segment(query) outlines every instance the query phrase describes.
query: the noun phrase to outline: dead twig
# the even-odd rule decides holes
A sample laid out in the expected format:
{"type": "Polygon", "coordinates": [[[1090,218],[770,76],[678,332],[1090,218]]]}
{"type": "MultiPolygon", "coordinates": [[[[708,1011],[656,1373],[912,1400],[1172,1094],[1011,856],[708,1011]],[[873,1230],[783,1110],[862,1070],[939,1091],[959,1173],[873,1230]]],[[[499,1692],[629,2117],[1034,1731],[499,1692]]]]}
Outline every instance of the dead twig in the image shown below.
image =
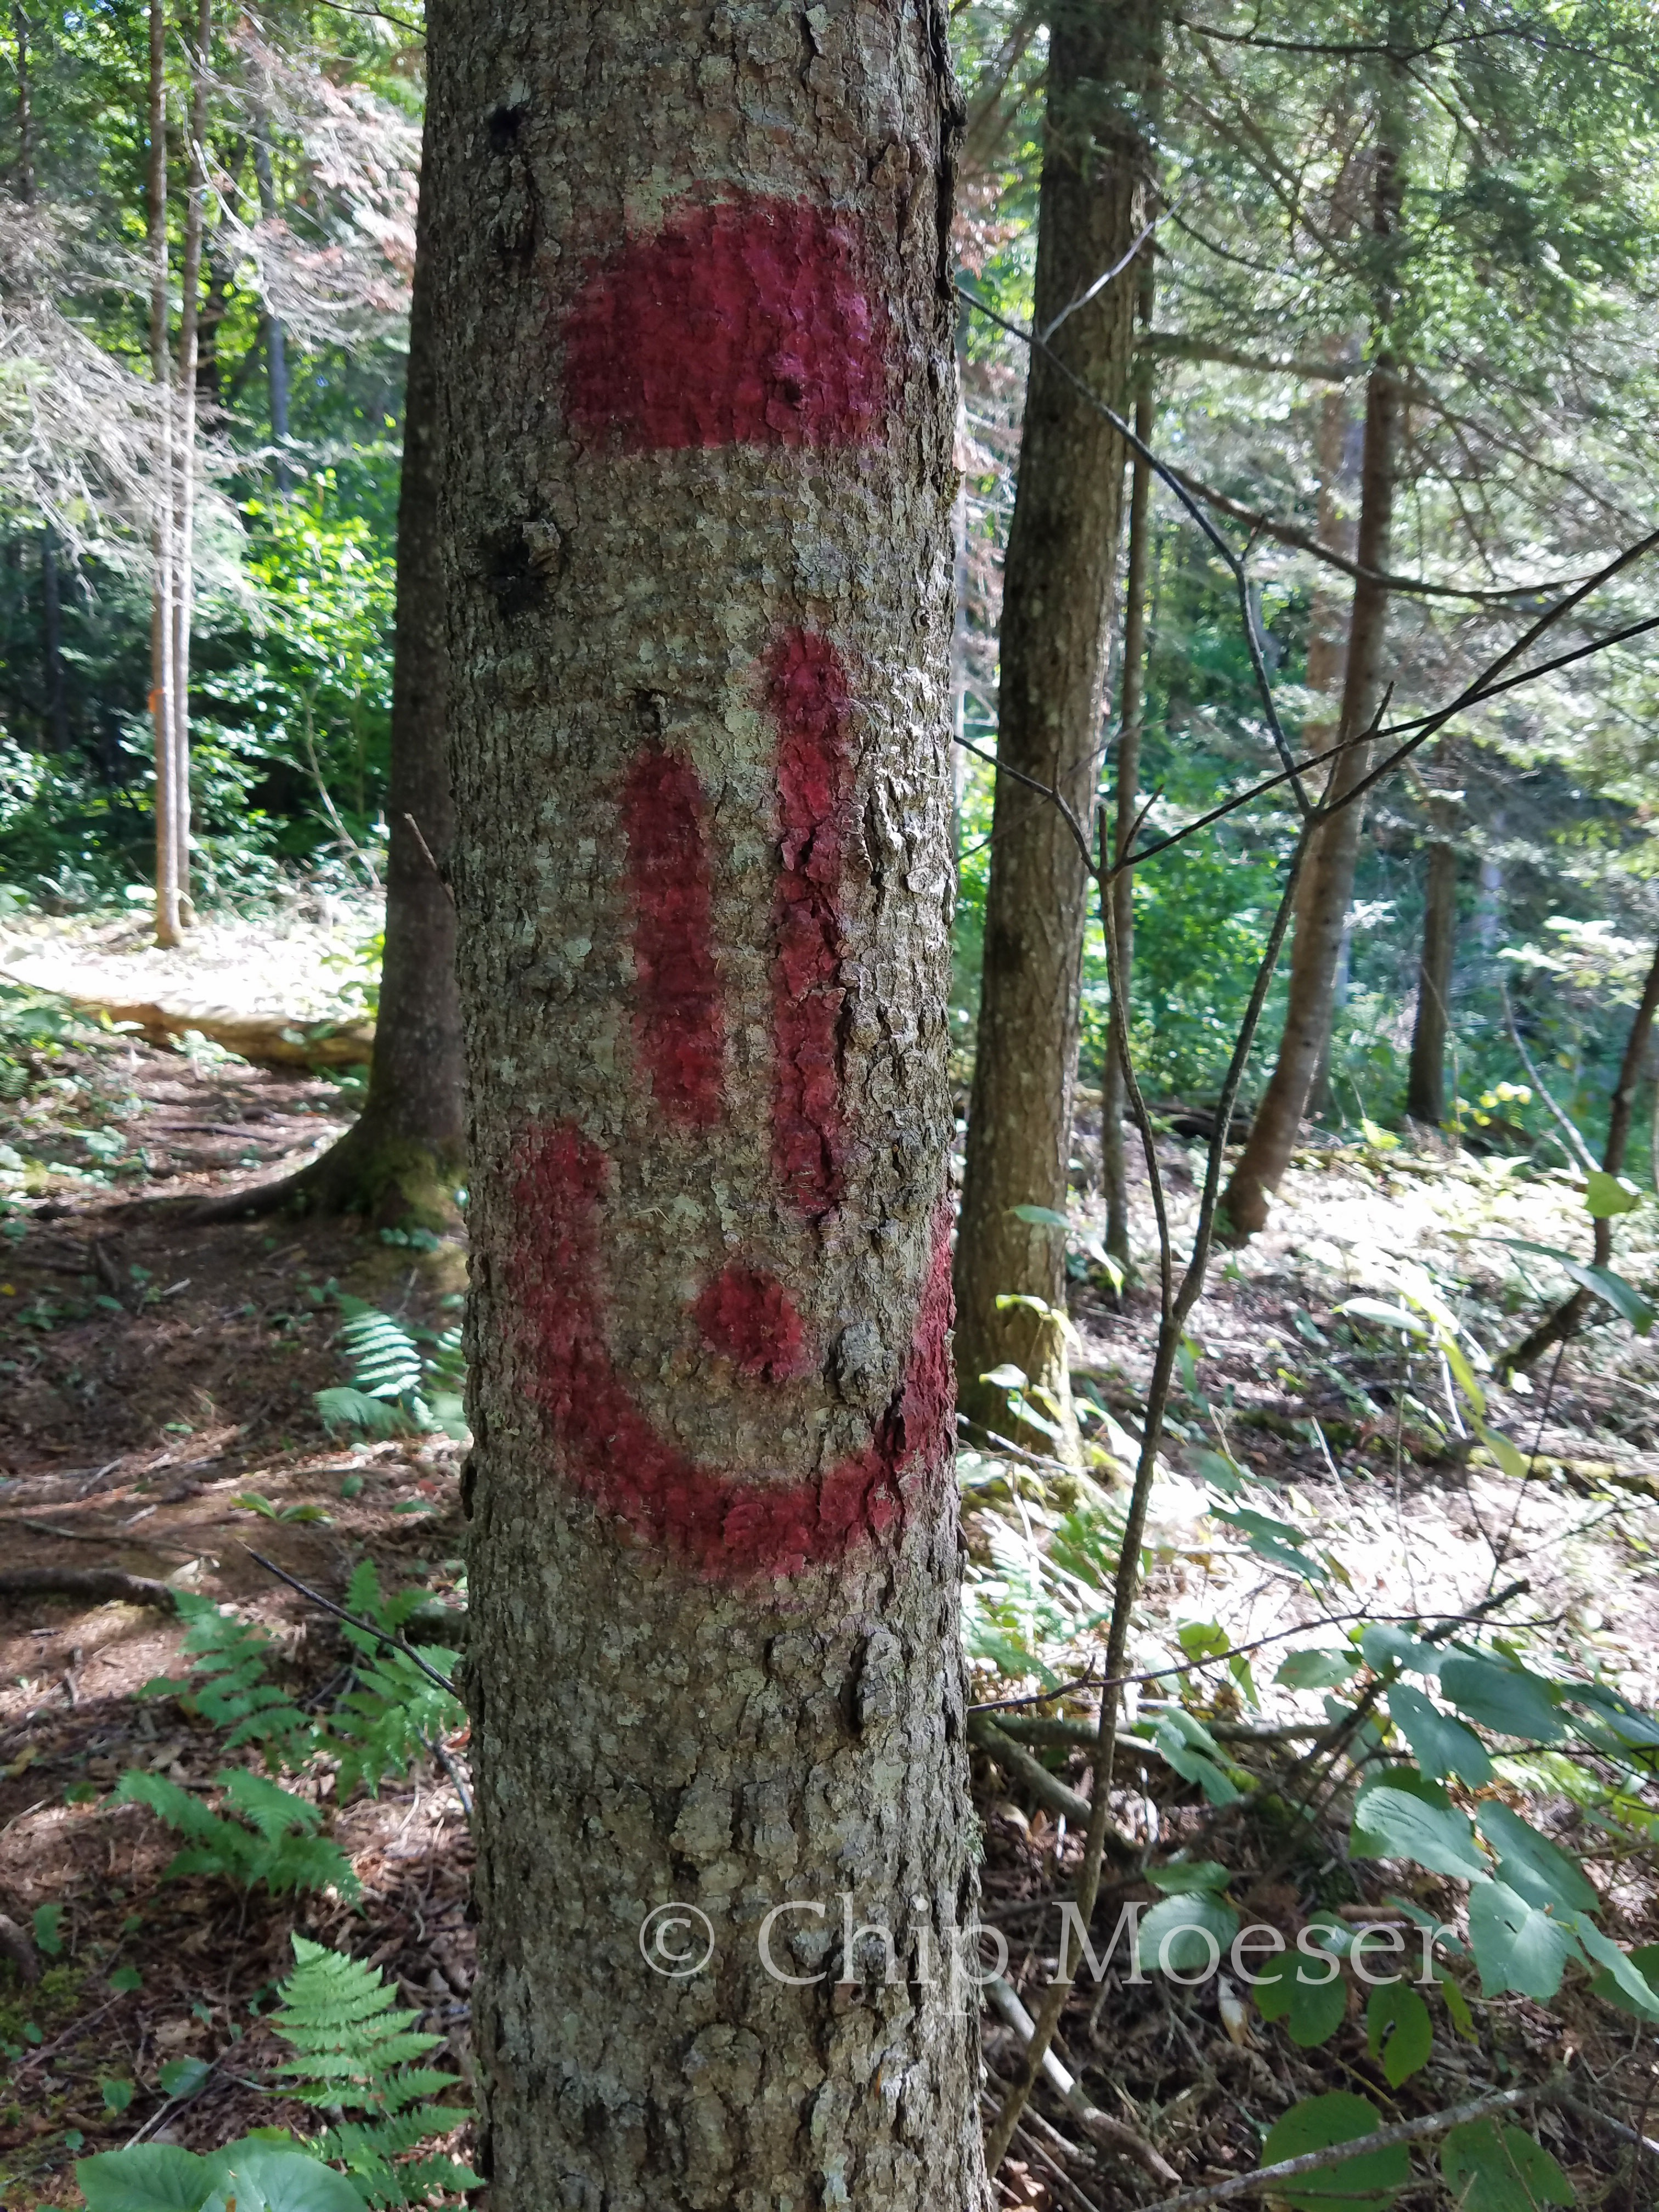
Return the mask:
{"type": "Polygon", "coordinates": [[[1170,2196],[1146,2209],[1146,2212],[1199,2212],[1201,2208],[1228,2201],[1266,2184],[1330,2167],[1361,2155],[1408,2142],[1540,2100],[1559,2095],[1548,2084],[1492,2093],[1455,2107],[1388,2126],[1350,2141],[1261,2167],[1254,2172],[1170,2196]]]}
{"type": "MultiPolygon", "coordinates": [[[[1179,2181],[1179,2174],[1146,2138],[1133,2128],[1094,2107],[1072,2075],[1048,2050],[1040,2060],[1042,2076],[1051,2085],[1094,2142],[1139,2164],[1152,2179],[1166,2185],[1179,2181]]],[[[986,1984],[987,1995],[994,2007],[1028,2048],[1035,2031],[1034,2022],[1012,1984],[999,1975],[986,1984]]]]}

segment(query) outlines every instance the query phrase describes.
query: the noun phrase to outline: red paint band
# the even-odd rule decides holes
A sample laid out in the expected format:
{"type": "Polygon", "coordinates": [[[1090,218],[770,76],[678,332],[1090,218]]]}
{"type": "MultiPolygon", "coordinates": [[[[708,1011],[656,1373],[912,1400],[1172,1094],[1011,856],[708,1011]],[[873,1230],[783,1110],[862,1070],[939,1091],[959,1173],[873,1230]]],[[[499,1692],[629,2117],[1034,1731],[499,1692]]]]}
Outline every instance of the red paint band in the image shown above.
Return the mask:
{"type": "Polygon", "coordinates": [[[715,206],[684,208],[657,234],[631,240],[587,278],[566,321],[565,403],[572,426],[592,437],[615,429],[628,450],[706,448],[740,443],[814,448],[867,442],[875,436],[886,392],[884,320],[860,276],[858,237],[850,222],[801,200],[740,195],[715,206]]]}
{"type": "Polygon", "coordinates": [[[773,1126],[774,1172],[793,1203],[807,1216],[822,1216],[841,1201],[845,1179],[845,1120],[842,1095],[843,1023],[849,997],[843,973],[842,888],[852,783],[848,733],[849,688],[845,666],[833,645],[820,635],[798,630],[781,638],[769,659],[769,701],[779,726],[777,773],[781,830],[780,866],[774,900],[773,1039],[775,1060],[773,1126]]]}
{"type": "Polygon", "coordinates": [[[673,755],[653,750],[639,755],[628,773],[621,807],[627,848],[626,882],[634,916],[634,952],[638,986],[635,1035],[658,1105],[670,1120],[682,1126],[706,1126],[718,1118],[721,1107],[723,1021],[719,979],[712,946],[710,872],[702,823],[702,792],[694,768],[673,755]]]}
{"type": "Polygon", "coordinates": [[[605,1156],[570,1124],[531,1130],[520,1145],[513,1195],[520,1227],[508,1275],[521,1327],[530,1395],[547,1419],[563,1475],[575,1489],[643,1538],[720,1579],[792,1575],[876,1540],[901,1522],[911,1494],[937,1483],[948,1460],[952,1386],[946,1336],[952,1316],[947,1225],[943,1224],[921,1299],[903,1382],[866,1449],[816,1477],[726,1474],[696,1461],[661,1435],[639,1409],[606,1349],[599,1227],[609,1175],[605,1156]]]}

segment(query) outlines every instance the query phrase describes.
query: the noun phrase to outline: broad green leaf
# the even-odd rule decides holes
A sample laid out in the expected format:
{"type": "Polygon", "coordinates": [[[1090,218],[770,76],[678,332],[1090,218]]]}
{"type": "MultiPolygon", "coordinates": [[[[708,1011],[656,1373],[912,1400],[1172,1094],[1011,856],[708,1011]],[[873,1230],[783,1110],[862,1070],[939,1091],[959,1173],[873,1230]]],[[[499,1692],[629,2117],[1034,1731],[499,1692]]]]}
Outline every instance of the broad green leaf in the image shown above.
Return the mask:
{"type": "Polygon", "coordinates": [[[1324,1571],[1296,1546],[1299,1532],[1287,1523],[1244,1507],[1231,1511],[1212,1508],[1213,1518],[1238,1530],[1256,1555],[1272,1563],[1289,1567],[1307,1581],[1316,1583],[1329,1579],[1324,1571]]]}
{"type": "Polygon", "coordinates": [[[1391,1328],[1421,1337],[1429,1334],[1428,1326],[1421,1317],[1399,1307],[1366,1297],[1359,1297],[1342,1303],[1335,1310],[1346,1316],[1353,1316],[1377,1325],[1391,1328]]]}
{"type": "Polygon", "coordinates": [[[60,1924],[64,1907],[58,1903],[47,1903],[36,1907],[32,1917],[32,1926],[34,1942],[42,1954],[48,1957],[58,1957],[63,1948],[60,1924]]]}
{"type": "Polygon", "coordinates": [[[1482,1876],[1489,1870],[1475,1841],[1469,1817],[1449,1805],[1440,1807],[1387,1784],[1367,1792],[1355,1814],[1354,1856],[1409,1858],[1430,1870],[1468,1878],[1482,1876]],[[1363,1838],[1358,1824],[1363,1814],[1363,1838]]]}
{"type": "Polygon", "coordinates": [[[1460,2036],[1478,2046],[1480,2039],[1468,2002],[1460,1986],[1448,1976],[1437,1976],[1437,1982],[1440,1992],[1454,2026],[1460,2036]]]}
{"type": "Polygon", "coordinates": [[[131,2103],[135,2094],[135,2086],[131,2081],[118,2077],[101,2077],[99,2085],[105,2108],[109,2113],[117,2114],[125,2112],[131,2103]]]}
{"type": "Polygon", "coordinates": [[[1292,2040],[1304,2049],[1322,2045],[1338,2030],[1346,2013],[1347,1985],[1334,1957],[1310,1957],[1297,1950],[1288,1950],[1266,1961],[1259,1972],[1253,1996],[1265,2020],[1284,2022],[1292,2040]]]}
{"type": "Polygon", "coordinates": [[[1570,1911],[1599,1911],[1600,1895],[1572,1859],[1500,1802],[1490,1801],[1478,1807],[1478,1820],[1482,1835],[1499,1852],[1498,1878],[1534,1905],[1570,1911]]]}
{"type": "Polygon", "coordinates": [[[1478,1787],[1492,1780],[1492,1770],[1489,1758],[1473,1731],[1435,1706],[1421,1692],[1402,1682],[1390,1685],[1387,1701],[1390,1717],[1405,1735],[1423,1771],[1436,1781],[1452,1774],[1478,1787]]]}
{"type": "Polygon", "coordinates": [[[1562,1685],[1562,1694],[1566,1700],[1589,1706],[1591,1710],[1602,1716],[1614,1735],[1627,1744],[1648,1747],[1659,1746],[1659,1723],[1604,1684],[1562,1685]]]}
{"type": "Polygon", "coordinates": [[[1486,1407],[1485,1394],[1464,1352],[1453,1335],[1443,1329],[1438,1340],[1448,1363],[1477,1417],[1484,1417],[1486,1407]]]}
{"type": "Polygon", "coordinates": [[[1165,1897],[1142,1917],[1137,1936],[1137,1958],[1143,1971],[1166,1971],[1175,1977],[1196,1978],[1212,1970],[1217,1960],[1225,1955],[1241,1924],[1237,1912],[1207,1893],[1165,1897]]]}
{"type": "Polygon", "coordinates": [[[1006,1389],[1025,1390],[1029,1386],[1029,1378],[1024,1370],[1012,1363],[1004,1363],[981,1375],[980,1379],[982,1382],[1006,1389]]]}
{"type": "Polygon", "coordinates": [[[1432,2026],[1426,2002],[1409,1981],[1402,1979],[1374,1987],[1366,2007],[1368,2048],[1372,2059],[1379,2059],[1390,2087],[1396,2087],[1426,2063],[1432,2048],[1432,2026]]]}
{"type": "Polygon", "coordinates": [[[145,2144],[76,2161],[76,2178],[88,2212],[197,2212],[215,2185],[214,2167],[209,2160],[173,2145],[145,2144]]]}
{"type": "Polygon", "coordinates": [[[1213,1861],[1170,1863],[1160,1868],[1148,1869],[1147,1878],[1161,1893],[1169,1895],[1223,1890],[1231,1879],[1228,1869],[1213,1861]]]}
{"type": "Polygon", "coordinates": [[[1575,2200],[1572,2186],[1552,2155],[1522,2129],[1488,2119],[1465,2123],[1448,2131],[1439,2152],[1442,2175],[1460,2212],[1541,2212],[1541,2207],[1568,2205],[1575,2200]]]}
{"type": "Polygon", "coordinates": [[[1629,2000],[1629,2008],[1645,2019],[1659,2019],[1659,1982],[1651,1982],[1632,1956],[1607,1937],[1587,1915],[1578,1914],[1573,1928],[1589,1959],[1606,1971],[1620,1993],[1629,2000]]]}
{"type": "Polygon", "coordinates": [[[1477,1431],[1500,1471],[1514,1480],[1525,1480],[1528,1467],[1528,1459],[1510,1438],[1477,1421],[1477,1431]]]}
{"type": "MultiPolygon", "coordinates": [[[[1649,2017],[1624,1989],[1609,1967],[1602,1966],[1595,1975],[1590,1985],[1595,1994],[1634,2017],[1649,2017]]],[[[1628,1954],[1628,1963],[1652,1989],[1659,1990],[1659,1943],[1638,1947],[1628,1954]]]]}
{"type": "Polygon", "coordinates": [[[1553,1259],[1574,1280],[1610,1305],[1641,1335],[1646,1335],[1653,1327],[1654,1313],[1647,1300],[1626,1279],[1614,1271],[1577,1260],[1574,1256],[1558,1249],[1521,1239],[1501,1238],[1495,1240],[1512,1249],[1553,1259]]]}
{"type": "Polygon", "coordinates": [[[347,2177],[308,2151],[248,2136],[228,2147],[213,2158],[215,2192],[207,2201],[207,2212],[363,2212],[363,2197],[347,2177]]]}
{"type": "Polygon", "coordinates": [[[1067,1215],[1039,1205],[1016,1205],[1008,1210],[1016,1218],[1027,1224],[1052,1226],[1068,1231],[1071,1225],[1067,1215]]]}
{"type": "MultiPolygon", "coordinates": [[[[1405,2145],[1395,2145],[1356,2155],[1340,2163],[1273,2185],[1273,2196],[1302,2212],[1377,2212],[1410,2178],[1409,2157],[1405,2145]]],[[[1267,2133],[1261,2159],[1264,2166],[1372,2135],[1382,2125],[1380,2115],[1368,2100],[1348,2092],[1332,2092],[1303,2100],[1285,2112],[1267,2133]]]]}
{"type": "Polygon", "coordinates": [[[1640,1192],[1625,1184],[1617,1176],[1597,1170],[1591,1172],[1587,1178],[1584,1210],[1595,1219],[1607,1219],[1634,1211],[1640,1202],[1640,1192]]]}
{"type": "Polygon", "coordinates": [[[1380,1674],[1393,1667],[1431,1677],[1438,1677],[1445,1656],[1434,1646],[1410,1635],[1405,1629],[1392,1624],[1373,1624],[1364,1629],[1359,1644],[1366,1663],[1380,1674]]]}
{"type": "Polygon", "coordinates": [[[1501,1734],[1547,1742],[1558,1741],[1565,1732],[1565,1724],[1551,1692],[1553,1686],[1525,1668],[1480,1656],[1452,1654],[1442,1664],[1440,1680],[1443,1695],[1468,1717],[1501,1734]]]}
{"type": "Polygon", "coordinates": [[[1492,1996],[1509,1989],[1542,2002],[1554,1997],[1566,1962],[1580,1954],[1571,1927],[1550,1917],[1501,1881],[1478,1881],[1471,1886],[1468,1905],[1470,1944],[1480,1974],[1482,1996],[1492,1996]]]}
{"type": "Polygon", "coordinates": [[[1333,1687],[1346,1680],[1356,1669],[1358,1662],[1353,1654],[1310,1650],[1290,1653],[1273,1678],[1277,1685],[1300,1689],[1316,1690],[1333,1687]]]}
{"type": "Polygon", "coordinates": [[[186,2056],[164,2062],[157,2069],[158,2084],[168,2098],[179,2099],[193,2095],[212,2071],[210,2063],[198,2057],[186,2056]]]}
{"type": "Polygon", "coordinates": [[[1171,1718],[1162,1721],[1154,1734],[1154,1743],[1167,1764],[1184,1779],[1199,1784],[1210,1804],[1220,1806],[1236,1802],[1241,1792],[1216,1759],[1197,1747],[1177,1729],[1171,1718]]]}

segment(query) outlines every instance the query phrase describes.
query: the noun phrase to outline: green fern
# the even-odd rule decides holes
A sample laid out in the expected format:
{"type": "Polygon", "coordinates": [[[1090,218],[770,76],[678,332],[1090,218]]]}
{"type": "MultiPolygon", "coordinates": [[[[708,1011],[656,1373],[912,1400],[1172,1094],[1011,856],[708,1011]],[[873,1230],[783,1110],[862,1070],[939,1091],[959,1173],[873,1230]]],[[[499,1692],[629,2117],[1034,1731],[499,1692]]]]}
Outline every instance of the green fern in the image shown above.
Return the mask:
{"type": "Polygon", "coordinates": [[[172,1694],[189,1713],[226,1732],[226,1749],[258,1743],[272,1771],[296,1771],[317,1751],[319,1734],[317,1723],[265,1679],[265,1671],[278,1648],[266,1631],[243,1621],[199,1595],[179,1590],[176,1601],[187,1627],[182,1651],[191,1666],[189,1679],[156,1677],[143,1686],[143,1694],[172,1694]]]}
{"type": "Polygon", "coordinates": [[[186,1842],[163,1871],[167,1877],[195,1873],[221,1877],[246,1890],[263,1884],[272,1894],[333,1888],[344,1899],[356,1899],[360,1887],[346,1856],[337,1844],[319,1833],[322,1815],[316,1806],[246,1769],[227,1768],[214,1776],[233,1819],[214,1810],[193,1793],[161,1775],[131,1769],[120,1777],[114,1795],[119,1801],[145,1805],[186,1842]]]}
{"type": "Polygon", "coordinates": [[[294,1935],[296,1969],[278,1991],[282,2007],[269,2016],[270,2025],[296,2055],[275,2069],[285,2094],[329,2114],[331,2123],[313,2141],[319,2155],[341,2164],[368,2205],[400,2206],[427,2198],[434,2191],[462,2191],[481,2186],[481,2177],[444,2154],[414,2155],[424,2142],[459,2126],[471,2116],[464,2107],[431,2101],[459,2086],[454,2076],[416,2063],[443,2039],[412,2028],[418,2014],[396,2006],[395,1993],[379,1970],[294,1935]]]}
{"type": "Polygon", "coordinates": [[[466,1434],[462,1396],[465,1370],[459,1328],[439,1333],[410,1326],[364,1302],[337,1292],[338,1303],[346,1317],[339,1337],[353,1364],[349,1383],[316,1392],[315,1403],[326,1425],[356,1427],[380,1436],[441,1431],[461,1440],[466,1434]]]}
{"type": "MultiPolygon", "coordinates": [[[[327,1747],[340,1759],[337,1791],[343,1801],[360,1782],[374,1794],[387,1775],[401,1777],[436,1738],[464,1725],[465,1715],[457,1697],[432,1681],[405,1652],[381,1638],[398,1632],[427,1594],[412,1587],[383,1598],[374,1564],[365,1559],[356,1568],[348,1588],[346,1610],[375,1625],[382,1637],[347,1621],[342,1632],[360,1654],[353,1683],[333,1711],[327,1747]]],[[[428,1646],[423,1655],[440,1673],[452,1674],[459,1655],[441,1647],[428,1646]]]]}

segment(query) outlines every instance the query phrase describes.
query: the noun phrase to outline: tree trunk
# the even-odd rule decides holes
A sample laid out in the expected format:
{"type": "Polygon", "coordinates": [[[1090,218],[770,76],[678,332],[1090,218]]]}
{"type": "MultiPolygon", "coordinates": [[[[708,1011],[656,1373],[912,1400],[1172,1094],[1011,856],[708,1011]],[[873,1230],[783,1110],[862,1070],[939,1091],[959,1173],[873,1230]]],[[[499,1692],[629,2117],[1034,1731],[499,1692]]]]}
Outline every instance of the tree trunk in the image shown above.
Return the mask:
{"type": "Polygon", "coordinates": [[[1409,1118],[1433,1127],[1445,1121],[1444,1064],[1456,929],[1457,854],[1446,835],[1452,809],[1443,799],[1431,802],[1431,828],[1439,832],[1426,847],[1425,873],[1425,908],[1417,1002],[1409,1060],[1406,1111],[1409,1118]]]}
{"type": "Polygon", "coordinates": [[[62,615],[60,583],[55,532],[48,526],[41,535],[42,637],[45,683],[45,719],[48,745],[61,756],[69,746],[68,703],[62,647],[62,615]]]}
{"type": "MultiPolygon", "coordinates": [[[[1285,1024],[1277,1060],[1221,1204],[1221,1219],[1231,1238],[1243,1239],[1266,1226],[1270,1200],[1288,1164],[1328,1038],[1337,961],[1352,896],[1360,826],[1359,807],[1351,803],[1323,825],[1310,845],[1297,902],[1285,1024]]],[[[1394,66],[1391,63],[1375,151],[1372,224],[1383,272],[1376,323],[1377,343],[1367,385],[1356,554],[1366,574],[1354,583],[1337,740],[1347,748],[1332,766],[1322,795],[1328,803],[1340,800],[1364,780],[1372,749],[1366,740],[1383,695],[1389,589],[1370,578],[1388,571],[1400,428],[1400,381],[1397,366],[1386,342],[1392,288],[1389,280],[1400,223],[1401,113],[1394,66]]]]}
{"type": "MultiPolygon", "coordinates": [[[[267,309],[261,320],[266,364],[270,431],[274,454],[272,473],[274,486],[279,495],[286,495],[292,487],[292,476],[286,457],[289,436],[289,394],[284,330],[281,319],[267,309]]],[[[262,220],[275,220],[277,209],[270,147],[268,115],[263,105],[256,103],[252,107],[253,159],[262,220]]]]}
{"type": "Polygon", "coordinates": [[[166,120],[166,0],[149,0],[149,99],[148,239],[151,275],[150,355],[157,415],[152,472],[152,586],[150,714],[155,745],[154,802],[156,838],[155,930],[157,945],[167,948],[182,943],[180,902],[182,850],[177,811],[176,725],[174,678],[176,550],[174,541],[174,416],[169,337],[166,120]]]}
{"type": "Polygon", "coordinates": [[[173,750],[180,916],[185,921],[194,918],[190,896],[191,793],[189,699],[193,610],[193,524],[196,483],[196,430],[200,275],[208,178],[205,151],[207,78],[210,59],[212,0],[199,0],[195,49],[191,57],[191,94],[186,157],[189,181],[184,244],[179,348],[179,421],[175,497],[176,537],[173,663],[174,732],[173,750]]]}
{"type": "Polygon", "coordinates": [[[454,960],[455,912],[446,875],[455,828],[446,748],[444,600],[438,526],[437,403],[429,187],[422,181],[411,305],[399,507],[385,939],[372,1061],[365,1109],[354,1127],[322,1157],[280,1182],[210,1202],[196,1218],[229,1218],[291,1206],[298,1210],[368,1213],[391,1224],[410,1219],[434,1229],[455,1221],[455,1187],[465,1179],[465,1071],[454,960]]]}
{"type": "MultiPolygon", "coordinates": [[[[1130,848],[1139,803],[1140,746],[1144,716],[1147,606],[1152,536],[1150,512],[1150,465],[1139,452],[1133,460],[1126,578],[1120,726],[1115,767],[1115,798],[1113,853],[1120,865],[1130,848]]],[[[1126,1073],[1114,1032],[1107,1041],[1102,1098],[1103,1178],[1106,1204],[1106,1249],[1127,1272],[1131,1263],[1124,1119],[1127,1103],[1126,1073]]],[[[1126,872],[1112,884],[1112,910],[1127,1028],[1132,1003],[1133,947],[1133,873],[1126,872]]],[[[1134,428],[1142,446],[1151,446],[1155,425],[1154,368],[1150,356],[1137,362],[1134,428]]],[[[1150,241],[1141,255],[1137,313],[1142,331],[1151,328],[1154,306],[1154,258],[1150,241]]]]}
{"type": "MultiPolygon", "coordinates": [[[[1039,333],[1064,316],[1051,341],[1060,364],[1036,348],[1030,358],[1017,493],[1004,569],[998,744],[999,762],[1060,792],[1085,829],[1092,825],[1122,491],[1124,443],[1062,374],[1062,368],[1121,412],[1132,375],[1136,271],[1129,265],[1085,305],[1082,295],[1129,252],[1143,219],[1150,183],[1139,116],[1154,67],[1156,9],[1144,0],[1112,12],[1068,0],[1052,17],[1034,313],[1039,333]]],[[[1065,1311],[1065,1234],[1051,1224],[1021,1220],[1016,1206],[1066,1211],[1082,950],[1090,884],[1082,856],[1058,808],[1009,775],[996,781],[979,1019],[956,1267],[958,1400],[971,1419],[1007,1432],[1006,1391],[981,1378],[1006,1362],[1023,1369],[1060,1430],[1062,1451],[1076,1451],[1062,1330],[1026,1305],[999,1310],[999,1297],[1018,1293],[1065,1311]]],[[[1015,1441],[1052,1448],[1040,1433],[1016,1431],[1015,1441]]]]}
{"type": "MultiPolygon", "coordinates": [[[[1656,1018],[1659,1014],[1659,948],[1656,951],[1632,1022],[1610,1105],[1608,1125],[1602,1156],[1602,1172],[1616,1177],[1623,1171],[1637,1091],[1642,1079],[1656,1018]]],[[[1550,1347],[1576,1336],[1595,1299],[1589,1290],[1579,1287],[1551,1314],[1513,1352],[1495,1363],[1500,1375],[1528,1369],[1550,1347]]],[[[1593,1229],[1593,1261],[1605,1269],[1612,1260],[1611,1218],[1596,1218],[1593,1229]]]]}
{"type": "Polygon", "coordinates": [[[434,15],[430,80],[459,968],[471,1083],[471,1626],[465,1678],[477,1757],[480,1969],[472,2018],[496,2212],[836,2204],[913,2212],[985,2208],[974,2020],[945,1971],[973,1890],[950,1429],[946,1010],[951,894],[949,700],[953,316],[946,246],[956,106],[942,11],[854,0],[831,12],[690,13],[661,1],[526,18],[507,0],[459,0],[434,15]],[[708,1917],[714,1961],[684,1958],[693,1909],[708,1917]]]}
{"type": "MultiPolygon", "coordinates": [[[[1319,477],[1316,523],[1317,541],[1352,558],[1356,540],[1352,493],[1358,489],[1360,470],[1360,424],[1355,418],[1346,386],[1325,392],[1320,403],[1315,443],[1319,477]]],[[[1305,749],[1314,754],[1328,748],[1338,732],[1348,647],[1349,606],[1328,572],[1321,567],[1311,599],[1306,663],[1306,689],[1330,701],[1331,712],[1305,723],[1303,734],[1305,749]]],[[[1328,1020],[1319,1059],[1309,1091],[1307,1113],[1323,1112],[1328,1099],[1332,1022],[1328,1020]]],[[[1344,958],[1349,942],[1346,924],[1338,954],[1338,974],[1333,987],[1333,1014],[1340,1002],[1339,989],[1345,985],[1344,958]]],[[[1323,356],[1336,374],[1346,349],[1341,340],[1328,339],[1323,356]]],[[[1344,236],[1355,226],[1352,210],[1341,210],[1344,236]]]]}
{"type": "Polygon", "coordinates": [[[16,115],[18,145],[16,174],[16,196],[24,206],[33,206],[35,198],[32,106],[30,91],[27,17],[21,6],[14,4],[13,12],[17,85],[16,115]]]}

